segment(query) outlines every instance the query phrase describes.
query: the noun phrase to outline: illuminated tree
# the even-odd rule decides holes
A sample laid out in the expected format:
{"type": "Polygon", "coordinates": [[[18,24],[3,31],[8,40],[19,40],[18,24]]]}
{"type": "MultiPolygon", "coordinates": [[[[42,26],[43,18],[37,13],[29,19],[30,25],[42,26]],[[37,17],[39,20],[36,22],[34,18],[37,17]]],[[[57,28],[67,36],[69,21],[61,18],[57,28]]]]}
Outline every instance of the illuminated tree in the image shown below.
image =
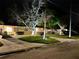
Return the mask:
{"type": "Polygon", "coordinates": [[[33,0],[31,7],[31,8],[24,6],[24,11],[20,14],[16,13],[19,11],[16,11],[12,10],[12,11],[15,15],[17,19],[17,22],[21,22],[22,23],[26,26],[26,28],[32,29],[32,35],[36,34],[35,33],[36,25],[38,25],[41,21],[43,18],[44,13],[41,11],[41,8],[43,5],[44,4],[42,0],[33,0]],[[35,6],[35,4],[36,4],[36,5],[35,6]]]}

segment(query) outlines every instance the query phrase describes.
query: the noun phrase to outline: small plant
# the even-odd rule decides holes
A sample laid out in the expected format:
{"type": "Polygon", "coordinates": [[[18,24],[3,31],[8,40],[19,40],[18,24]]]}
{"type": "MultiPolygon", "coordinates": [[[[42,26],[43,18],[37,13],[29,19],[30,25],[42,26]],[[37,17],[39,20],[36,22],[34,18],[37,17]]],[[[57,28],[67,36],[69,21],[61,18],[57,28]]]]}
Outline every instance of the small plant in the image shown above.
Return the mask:
{"type": "Polygon", "coordinates": [[[8,35],[7,31],[4,31],[3,35],[8,35]]]}
{"type": "Polygon", "coordinates": [[[7,38],[11,38],[10,34],[9,36],[7,32],[8,31],[4,31],[3,35],[2,33],[2,38],[6,39],[7,38]]]}

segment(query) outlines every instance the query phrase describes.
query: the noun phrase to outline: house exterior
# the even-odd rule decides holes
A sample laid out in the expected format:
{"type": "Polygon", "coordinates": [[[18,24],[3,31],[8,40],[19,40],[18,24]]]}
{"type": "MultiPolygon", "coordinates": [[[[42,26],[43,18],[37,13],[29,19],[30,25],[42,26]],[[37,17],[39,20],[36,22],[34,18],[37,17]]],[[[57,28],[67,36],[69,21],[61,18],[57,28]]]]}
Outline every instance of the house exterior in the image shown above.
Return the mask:
{"type": "Polygon", "coordinates": [[[7,33],[7,34],[12,35],[17,35],[23,33],[21,34],[31,34],[31,31],[29,30],[25,30],[27,29],[23,26],[17,26],[5,25],[0,25],[0,33],[8,32],[7,33]],[[30,33],[28,33],[28,32],[29,32],[30,33]]]}
{"type": "MultiPolygon", "coordinates": [[[[8,32],[6,33],[9,35],[19,35],[17,34],[24,35],[31,35],[32,31],[33,30],[28,29],[27,30],[25,26],[17,26],[5,25],[0,25],[0,33],[8,32]]],[[[44,31],[44,29],[42,28],[36,27],[36,34],[44,31]]]]}
{"type": "MultiPolygon", "coordinates": [[[[32,30],[28,29],[27,30],[25,26],[17,26],[5,25],[0,25],[0,34],[4,34],[2,33],[7,32],[8,35],[31,35],[32,34],[32,30]]],[[[36,33],[34,34],[41,34],[39,33],[44,32],[44,28],[36,27],[36,33]]],[[[46,33],[54,31],[51,29],[46,29],[46,33]]]]}

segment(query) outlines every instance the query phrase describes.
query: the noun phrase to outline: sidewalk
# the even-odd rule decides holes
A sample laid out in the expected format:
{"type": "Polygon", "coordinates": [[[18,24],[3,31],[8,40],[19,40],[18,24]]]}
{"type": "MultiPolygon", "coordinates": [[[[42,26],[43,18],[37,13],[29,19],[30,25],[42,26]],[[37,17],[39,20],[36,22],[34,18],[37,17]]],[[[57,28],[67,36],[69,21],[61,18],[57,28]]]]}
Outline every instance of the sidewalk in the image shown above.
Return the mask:
{"type": "Polygon", "coordinates": [[[17,51],[20,51],[25,49],[26,48],[22,46],[9,41],[5,39],[0,39],[0,43],[1,42],[4,44],[2,45],[4,46],[0,47],[0,55],[6,53],[17,51]]]}
{"type": "Polygon", "coordinates": [[[26,48],[26,49],[29,48],[33,47],[37,47],[42,46],[47,44],[37,43],[31,43],[20,40],[16,38],[7,38],[9,39],[5,39],[11,42],[13,42],[22,46],[26,48]]]}
{"type": "MultiPolygon", "coordinates": [[[[49,38],[55,38],[61,42],[68,42],[75,41],[79,41],[78,39],[73,39],[63,38],[53,37],[53,36],[49,38]]],[[[13,37],[18,38],[19,38],[27,36],[28,35],[18,35],[13,37]]]]}
{"type": "Polygon", "coordinates": [[[61,42],[70,42],[75,41],[79,41],[78,39],[73,39],[63,38],[51,37],[49,38],[54,38],[60,41],[61,42]]]}
{"type": "Polygon", "coordinates": [[[4,45],[1,47],[0,48],[0,55],[2,55],[13,52],[22,51],[35,47],[39,47],[43,45],[41,44],[36,44],[32,43],[34,44],[30,43],[22,44],[23,43],[20,44],[13,42],[10,41],[5,39],[0,39],[0,43],[1,41],[4,45]]]}

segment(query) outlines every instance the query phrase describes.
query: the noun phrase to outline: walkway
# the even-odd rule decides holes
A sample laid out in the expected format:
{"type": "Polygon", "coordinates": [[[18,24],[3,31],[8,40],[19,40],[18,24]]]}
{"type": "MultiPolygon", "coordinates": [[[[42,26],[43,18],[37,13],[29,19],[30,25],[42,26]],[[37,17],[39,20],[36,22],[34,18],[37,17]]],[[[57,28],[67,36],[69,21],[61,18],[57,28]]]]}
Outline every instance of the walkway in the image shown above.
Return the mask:
{"type": "Polygon", "coordinates": [[[42,46],[47,44],[35,43],[31,43],[20,40],[16,38],[7,38],[6,40],[13,42],[17,44],[21,45],[26,48],[37,47],[39,47],[42,46]]]}
{"type": "MultiPolygon", "coordinates": [[[[79,41],[78,39],[74,39],[62,38],[55,37],[51,37],[51,38],[55,38],[61,42],[68,42],[75,41],[79,41]]],[[[13,37],[18,38],[19,38],[27,36],[28,35],[18,35],[13,37]]]]}
{"type": "Polygon", "coordinates": [[[26,48],[20,45],[9,41],[5,39],[0,39],[0,42],[4,43],[3,44],[2,48],[1,46],[0,49],[0,54],[11,52],[17,51],[18,50],[19,51],[24,49],[26,48]]]}
{"type": "Polygon", "coordinates": [[[22,51],[27,50],[25,49],[30,49],[30,48],[43,46],[45,44],[32,43],[24,42],[20,40],[12,38],[8,38],[10,39],[5,40],[7,39],[0,39],[0,42],[4,43],[3,44],[2,48],[1,46],[0,49],[0,55],[1,55],[13,52],[22,51]]]}
{"type": "Polygon", "coordinates": [[[70,42],[75,41],[79,41],[79,39],[73,39],[63,38],[51,37],[49,38],[54,38],[60,41],[61,42],[70,42]]]}

